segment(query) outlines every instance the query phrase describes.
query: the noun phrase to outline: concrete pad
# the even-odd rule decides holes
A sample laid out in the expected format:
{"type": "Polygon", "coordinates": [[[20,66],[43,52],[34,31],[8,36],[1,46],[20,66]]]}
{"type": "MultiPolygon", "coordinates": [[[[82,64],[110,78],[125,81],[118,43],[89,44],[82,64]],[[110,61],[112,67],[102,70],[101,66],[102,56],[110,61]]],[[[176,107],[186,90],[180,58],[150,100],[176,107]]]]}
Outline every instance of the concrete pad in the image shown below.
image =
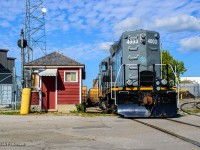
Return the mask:
{"type": "Polygon", "coordinates": [[[0,119],[1,123],[0,128],[0,149],[17,150],[40,150],[45,149],[60,150],[64,149],[77,150],[119,150],[123,149],[128,150],[166,150],[171,149],[175,150],[177,149],[186,150],[190,149],[194,150],[198,150],[199,148],[193,145],[161,132],[156,131],[156,130],[133,121],[133,120],[112,116],[85,117],[77,116],[60,116],[40,115],[12,116],[0,115],[0,119]]]}

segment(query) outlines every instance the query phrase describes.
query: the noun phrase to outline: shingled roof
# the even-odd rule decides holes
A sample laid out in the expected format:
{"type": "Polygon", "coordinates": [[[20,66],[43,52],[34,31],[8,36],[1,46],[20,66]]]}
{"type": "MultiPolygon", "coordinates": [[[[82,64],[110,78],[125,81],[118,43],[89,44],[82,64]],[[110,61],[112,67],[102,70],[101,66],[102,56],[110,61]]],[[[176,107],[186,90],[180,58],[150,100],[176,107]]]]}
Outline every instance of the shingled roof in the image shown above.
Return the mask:
{"type": "Polygon", "coordinates": [[[43,57],[37,59],[24,65],[25,66],[84,66],[84,64],[82,64],[58,52],[54,52],[52,53],[47,55],[43,57]]]}

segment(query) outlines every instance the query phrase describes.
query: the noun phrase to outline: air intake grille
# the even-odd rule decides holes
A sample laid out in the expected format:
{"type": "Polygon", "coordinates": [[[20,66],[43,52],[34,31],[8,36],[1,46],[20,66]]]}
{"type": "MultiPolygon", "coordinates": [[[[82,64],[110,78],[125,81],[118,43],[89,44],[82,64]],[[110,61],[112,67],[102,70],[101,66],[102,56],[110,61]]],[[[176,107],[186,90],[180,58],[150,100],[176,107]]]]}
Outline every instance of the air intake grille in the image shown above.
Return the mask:
{"type": "Polygon", "coordinates": [[[152,71],[141,71],[140,74],[140,86],[153,86],[153,80],[154,76],[152,71]]]}

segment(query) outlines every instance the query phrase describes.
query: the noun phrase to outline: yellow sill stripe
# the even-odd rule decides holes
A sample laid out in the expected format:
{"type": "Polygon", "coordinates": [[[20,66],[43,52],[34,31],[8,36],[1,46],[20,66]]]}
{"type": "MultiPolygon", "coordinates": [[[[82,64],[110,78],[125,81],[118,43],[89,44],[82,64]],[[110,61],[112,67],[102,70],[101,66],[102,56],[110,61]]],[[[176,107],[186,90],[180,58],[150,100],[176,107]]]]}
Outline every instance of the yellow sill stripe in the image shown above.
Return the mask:
{"type": "MultiPolygon", "coordinates": [[[[140,87],[140,91],[152,91],[153,89],[153,87],[140,87]]],[[[136,91],[139,89],[136,87],[126,87],[126,90],[124,91],[136,91]]],[[[117,88],[112,88],[112,92],[113,91],[120,91],[124,89],[121,87],[117,88]]],[[[161,87],[161,91],[166,90],[168,89],[165,87],[161,87]]],[[[111,90],[111,89],[108,89],[104,92],[109,93],[111,90]]],[[[172,87],[174,88],[170,88],[170,89],[175,91],[176,89],[176,87],[172,87]]]]}

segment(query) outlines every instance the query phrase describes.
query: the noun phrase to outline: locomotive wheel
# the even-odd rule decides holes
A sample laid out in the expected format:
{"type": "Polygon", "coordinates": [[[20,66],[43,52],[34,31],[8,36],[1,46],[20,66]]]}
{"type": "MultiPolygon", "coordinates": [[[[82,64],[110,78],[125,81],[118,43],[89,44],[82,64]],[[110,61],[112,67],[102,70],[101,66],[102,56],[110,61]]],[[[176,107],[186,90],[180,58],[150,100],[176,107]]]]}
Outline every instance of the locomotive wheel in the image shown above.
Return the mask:
{"type": "Polygon", "coordinates": [[[103,110],[107,110],[107,101],[102,101],[102,108],[103,110]]]}
{"type": "Polygon", "coordinates": [[[106,112],[110,114],[115,114],[116,112],[116,108],[114,102],[111,98],[111,95],[109,94],[106,95],[106,101],[107,99],[106,103],[107,102],[106,108],[106,112]]]}
{"type": "Polygon", "coordinates": [[[90,108],[91,107],[93,106],[92,101],[89,97],[87,100],[87,104],[90,108]]]}
{"type": "Polygon", "coordinates": [[[112,110],[113,111],[110,113],[115,114],[117,113],[117,106],[116,108],[115,104],[112,104],[111,108],[112,110]]]}
{"type": "Polygon", "coordinates": [[[103,101],[102,103],[102,107],[105,113],[109,113],[107,114],[113,113],[113,110],[110,106],[109,108],[108,105],[107,101],[103,101]]]}

